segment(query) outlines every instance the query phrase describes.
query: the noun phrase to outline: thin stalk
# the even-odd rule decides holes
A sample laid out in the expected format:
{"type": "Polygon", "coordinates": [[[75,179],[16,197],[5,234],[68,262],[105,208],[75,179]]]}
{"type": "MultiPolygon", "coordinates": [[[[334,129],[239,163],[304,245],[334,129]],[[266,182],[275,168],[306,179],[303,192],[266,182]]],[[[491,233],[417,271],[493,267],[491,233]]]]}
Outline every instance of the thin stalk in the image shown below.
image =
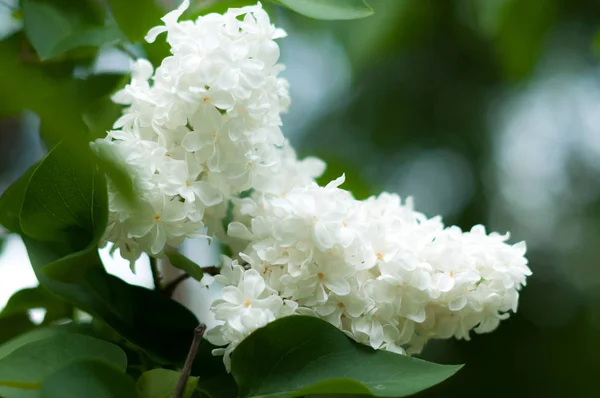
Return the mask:
{"type": "Polygon", "coordinates": [[[153,282],[154,286],[154,290],[161,290],[161,281],[160,273],[158,267],[157,259],[154,257],[150,257],[150,265],[153,282]]]}
{"type": "Polygon", "coordinates": [[[164,294],[168,297],[172,297],[176,288],[178,287],[180,283],[184,281],[190,277],[190,275],[186,273],[180,275],[176,278],[167,284],[166,285],[163,290],[163,294],[164,294]]]}
{"type": "Polygon", "coordinates": [[[183,394],[185,389],[185,386],[190,375],[193,362],[197,354],[198,349],[203,335],[206,330],[206,325],[200,323],[196,328],[194,332],[194,338],[187,356],[185,363],[174,392],[171,398],[183,398],[183,394]]]}

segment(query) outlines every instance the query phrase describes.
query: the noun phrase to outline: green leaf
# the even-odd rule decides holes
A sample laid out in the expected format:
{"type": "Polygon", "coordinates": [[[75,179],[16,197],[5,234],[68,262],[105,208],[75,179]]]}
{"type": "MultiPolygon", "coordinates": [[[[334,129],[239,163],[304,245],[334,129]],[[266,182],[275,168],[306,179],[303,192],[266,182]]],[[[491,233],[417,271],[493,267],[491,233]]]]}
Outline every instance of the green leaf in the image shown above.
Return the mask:
{"type": "Polygon", "coordinates": [[[252,0],[221,0],[216,2],[206,1],[192,1],[189,8],[184,13],[181,19],[184,20],[188,19],[193,20],[201,16],[213,13],[223,14],[230,8],[239,8],[256,4],[256,1],[252,0]]]}
{"type": "Polygon", "coordinates": [[[34,165],[10,186],[7,189],[0,198],[0,224],[12,233],[22,233],[20,225],[20,221],[19,217],[21,212],[22,204],[25,193],[30,177],[37,165],[34,165]]]}
{"type": "Polygon", "coordinates": [[[127,365],[127,359],[125,353],[116,345],[97,339],[83,335],[65,333],[32,342],[14,350],[0,360],[0,396],[7,398],[18,397],[22,396],[23,390],[34,390],[39,389],[43,380],[48,376],[74,360],[81,359],[95,359],[107,362],[125,372],[127,365]]]}
{"type": "MultiPolygon", "coordinates": [[[[42,137],[49,148],[67,139],[78,142],[75,150],[70,153],[70,161],[76,165],[89,163],[91,158],[97,158],[90,148],[85,135],[86,127],[81,117],[82,105],[87,106],[91,105],[74,99],[70,96],[65,96],[65,91],[70,91],[71,87],[65,87],[54,79],[48,79],[38,65],[21,63],[21,57],[13,57],[14,52],[19,50],[20,41],[10,40],[0,41],[0,78],[0,86],[2,90],[0,97],[0,109],[29,109],[37,113],[43,124],[42,137]]],[[[128,181],[126,173],[117,166],[109,164],[105,161],[99,164],[101,170],[114,182],[116,187],[127,197],[132,197],[131,184],[119,184],[115,182],[128,181]]],[[[0,204],[0,222],[13,232],[19,232],[20,227],[15,222],[15,213],[19,214],[21,201],[17,200],[18,206],[14,206],[9,203],[0,204]],[[10,214],[5,214],[8,209],[10,214]]],[[[10,203],[23,196],[23,191],[17,190],[17,195],[11,194],[10,203]]],[[[18,180],[21,186],[27,186],[28,175],[18,180]]]]}
{"type": "Polygon", "coordinates": [[[203,272],[200,266],[182,254],[176,251],[166,251],[165,253],[168,258],[171,265],[179,269],[184,271],[188,274],[193,278],[199,281],[203,278],[203,272]]]}
{"type": "Polygon", "coordinates": [[[149,29],[162,23],[160,19],[165,13],[158,5],[155,0],[130,0],[126,1],[118,0],[108,0],[113,15],[123,33],[133,42],[142,41],[149,29]]]}
{"type": "Polygon", "coordinates": [[[108,26],[90,27],[80,31],[76,31],[59,42],[56,45],[53,49],[52,54],[47,58],[51,58],[73,49],[85,47],[98,47],[105,45],[122,41],[126,39],[118,28],[117,26],[108,26]]]}
{"type": "Polygon", "coordinates": [[[131,75],[126,75],[114,73],[106,73],[104,74],[100,74],[88,76],[84,79],[73,79],[69,81],[70,94],[79,101],[83,102],[87,105],[92,103],[100,98],[112,95],[116,91],[125,86],[131,78],[131,75]]]}
{"type": "Polygon", "coordinates": [[[57,257],[51,245],[24,237],[24,241],[33,267],[40,282],[51,291],[69,301],[79,308],[101,319],[127,340],[145,351],[155,360],[162,363],[181,363],[185,358],[193,336],[193,332],[198,323],[196,318],[187,308],[157,292],[137,286],[130,285],[118,278],[108,274],[102,268],[90,267],[78,282],[64,282],[48,276],[45,271],[47,267],[63,263],[60,268],[71,268],[77,266],[77,253],[63,258],[57,257]]]}
{"type": "Polygon", "coordinates": [[[26,288],[16,292],[9,299],[6,305],[0,313],[0,318],[16,314],[25,313],[29,310],[35,308],[44,308],[45,301],[50,298],[48,293],[40,287],[33,288],[26,288]]]}
{"type": "Polygon", "coordinates": [[[114,102],[108,97],[103,97],[92,103],[84,113],[83,118],[84,122],[94,138],[105,138],[107,131],[111,129],[114,123],[122,114],[122,107],[114,102]]]}
{"type": "MultiPolygon", "coordinates": [[[[3,94],[0,98],[0,108],[19,109],[29,109],[38,114],[44,127],[42,137],[50,149],[67,137],[81,139],[86,127],[80,117],[80,104],[65,95],[65,83],[66,77],[60,79],[49,78],[47,71],[51,67],[43,68],[38,64],[30,63],[24,63],[20,57],[15,57],[14,53],[19,51],[18,44],[23,42],[14,43],[9,40],[0,41],[0,68],[3,72],[0,76],[0,86],[3,94]]],[[[72,68],[59,64],[60,71],[70,77],[73,73],[72,68]]],[[[89,151],[82,150],[77,157],[84,159],[89,151]]]]}
{"type": "MultiPolygon", "coordinates": [[[[136,388],[138,393],[141,398],[171,398],[175,389],[180,376],[179,372],[166,369],[155,369],[143,373],[137,382],[136,388]]],[[[182,396],[184,398],[191,398],[198,383],[198,377],[189,377],[182,396]]]]}
{"type": "Polygon", "coordinates": [[[345,20],[363,18],[372,15],[373,11],[369,5],[363,0],[274,0],[277,2],[284,5],[294,11],[309,17],[317,19],[330,20],[345,20]]]}
{"type": "Polygon", "coordinates": [[[27,186],[20,215],[20,223],[23,233],[32,238],[42,241],[67,242],[79,251],[95,238],[100,238],[106,228],[107,216],[107,206],[106,181],[91,158],[84,164],[74,162],[72,154],[79,148],[70,142],[64,141],[52,149],[33,171],[27,186]]]}
{"type": "Polygon", "coordinates": [[[124,373],[118,368],[101,361],[87,359],[74,362],[66,366],[49,376],[43,383],[41,387],[41,398],[133,398],[137,397],[134,381],[130,376],[124,373]]]}
{"type": "Polygon", "coordinates": [[[65,147],[57,147],[28,175],[19,180],[0,201],[0,210],[13,215],[6,220],[14,224],[14,214],[21,208],[20,215],[23,238],[34,271],[41,285],[49,291],[83,310],[103,320],[122,336],[160,362],[179,363],[184,360],[198,322],[194,315],[180,304],[157,292],[134,286],[106,273],[99,258],[97,244],[105,229],[107,213],[106,184],[102,176],[95,168],[93,161],[76,169],[69,161],[73,156],[69,146],[64,143],[65,147]]]}
{"type": "Polygon", "coordinates": [[[277,320],[251,334],[232,353],[232,373],[240,389],[240,398],[275,398],[296,397],[314,394],[346,393],[357,393],[383,397],[403,397],[423,390],[441,382],[459,370],[461,366],[440,365],[386,351],[374,350],[351,340],[342,332],[330,324],[317,318],[302,316],[291,316],[277,320]]]}
{"type": "Polygon", "coordinates": [[[121,41],[124,37],[116,26],[78,26],[73,22],[72,17],[50,3],[32,0],[23,0],[24,28],[26,35],[42,61],[54,58],[72,49],[83,47],[98,47],[105,44],[121,41]]]}
{"type": "Polygon", "coordinates": [[[110,97],[118,90],[124,87],[130,81],[130,76],[118,74],[101,74],[89,76],[85,79],[72,80],[71,84],[73,91],[73,97],[82,103],[83,114],[82,116],[83,120],[90,132],[90,139],[106,138],[106,132],[111,129],[114,123],[122,114],[122,106],[113,102],[110,97]]]}
{"type": "Polygon", "coordinates": [[[0,360],[18,348],[35,341],[41,340],[63,332],[67,332],[67,328],[57,327],[44,327],[31,330],[25,333],[22,333],[7,341],[0,345],[0,360]]]}
{"type": "Polygon", "coordinates": [[[60,42],[72,34],[73,28],[69,19],[57,9],[50,4],[31,0],[22,0],[22,9],[24,20],[24,30],[30,42],[35,49],[41,59],[46,59],[52,56],[54,49],[60,42]]]}
{"type": "Polygon", "coordinates": [[[238,396],[238,387],[229,373],[225,375],[216,376],[209,379],[201,379],[198,384],[197,388],[200,398],[229,398],[238,396]]]}
{"type": "Polygon", "coordinates": [[[74,323],[69,323],[58,325],[38,327],[25,333],[22,333],[0,345],[0,359],[3,358],[18,348],[35,341],[41,340],[60,334],[67,333],[71,334],[76,333],[107,341],[111,341],[111,336],[102,330],[99,330],[91,324],[85,323],[74,323]]]}
{"type": "Polygon", "coordinates": [[[27,314],[29,310],[37,308],[43,308],[47,310],[44,320],[44,324],[55,320],[68,318],[72,312],[71,306],[63,300],[54,295],[50,294],[47,290],[40,286],[33,288],[29,288],[23,289],[13,294],[0,314],[0,318],[2,318],[16,314],[27,314]]]}
{"type": "Polygon", "coordinates": [[[14,314],[10,316],[0,318],[0,344],[7,342],[16,337],[33,329],[35,329],[36,325],[32,323],[28,315],[28,314],[20,313],[22,314],[14,314]]]}

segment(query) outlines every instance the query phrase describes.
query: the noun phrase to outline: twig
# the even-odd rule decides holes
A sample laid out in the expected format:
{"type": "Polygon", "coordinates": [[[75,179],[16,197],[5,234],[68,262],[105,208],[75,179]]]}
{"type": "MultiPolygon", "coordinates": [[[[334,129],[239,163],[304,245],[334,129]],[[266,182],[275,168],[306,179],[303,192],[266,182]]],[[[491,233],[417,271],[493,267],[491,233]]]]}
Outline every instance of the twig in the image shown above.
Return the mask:
{"type": "Polygon", "coordinates": [[[205,273],[211,275],[218,275],[220,272],[220,268],[213,266],[209,266],[211,267],[205,267],[201,268],[204,274],[205,273]]]}
{"type": "Polygon", "coordinates": [[[172,398],[183,398],[183,393],[188,379],[190,375],[193,362],[197,354],[198,349],[203,335],[206,330],[206,324],[200,323],[196,328],[194,332],[194,338],[187,356],[185,363],[174,392],[172,398]]]}
{"type": "Polygon", "coordinates": [[[190,275],[186,273],[180,275],[176,278],[167,284],[166,285],[163,289],[163,294],[164,294],[168,297],[172,297],[176,288],[177,288],[180,283],[184,281],[190,277],[190,275]]]}
{"type": "Polygon", "coordinates": [[[160,277],[160,273],[158,269],[157,259],[154,257],[150,257],[150,265],[152,276],[154,286],[154,290],[161,290],[160,277]]]}

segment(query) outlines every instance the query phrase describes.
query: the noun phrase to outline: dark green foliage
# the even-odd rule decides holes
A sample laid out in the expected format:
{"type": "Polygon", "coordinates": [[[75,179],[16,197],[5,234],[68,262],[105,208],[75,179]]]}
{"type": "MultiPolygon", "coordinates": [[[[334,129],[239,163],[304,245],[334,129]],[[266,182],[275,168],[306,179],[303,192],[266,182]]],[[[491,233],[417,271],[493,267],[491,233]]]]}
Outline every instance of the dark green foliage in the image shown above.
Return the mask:
{"type": "Polygon", "coordinates": [[[275,0],[294,11],[312,18],[328,20],[341,20],[363,18],[372,15],[373,11],[367,3],[363,0],[275,0]]]}
{"type": "Polygon", "coordinates": [[[339,330],[325,321],[312,317],[292,316],[280,319],[258,330],[244,340],[234,351],[232,357],[232,373],[240,389],[240,398],[260,397],[287,398],[315,394],[338,393],[349,393],[364,394],[381,397],[402,397],[413,394],[441,382],[459,370],[460,366],[440,365],[384,351],[374,350],[350,340],[339,330]]]}
{"type": "Polygon", "coordinates": [[[132,378],[120,369],[103,361],[87,359],[73,362],[47,377],[42,384],[40,398],[78,398],[82,397],[91,398],[133,398],[137,396],[134,382],[132,378]]]}
{"type": "Polygon", "coordinates": [[[125,353],[118,347],[110,343],[80,334],[59,334],[47,338],[31,342],[20,347],[0,359],[0,394],[6,398],[19,397],[24,391],[39,390],[42,382],[59,369],[75,360],[86,358],[104,361],[111,364],[121,371],[125,371],[127,365],[125,353]]]}
{"type": "MultiPolygon", "coordinates": [[[[143,373],[137,382],[136,388],[138,393],[141,398],[170,398],[177,384],[180,374],[181,373],[165,369],[154,369],[147,372],[143,373]]],[[[198,377],[190,377],[187,382],[182,398],[191,398],[198,384],[198,377]]]]}

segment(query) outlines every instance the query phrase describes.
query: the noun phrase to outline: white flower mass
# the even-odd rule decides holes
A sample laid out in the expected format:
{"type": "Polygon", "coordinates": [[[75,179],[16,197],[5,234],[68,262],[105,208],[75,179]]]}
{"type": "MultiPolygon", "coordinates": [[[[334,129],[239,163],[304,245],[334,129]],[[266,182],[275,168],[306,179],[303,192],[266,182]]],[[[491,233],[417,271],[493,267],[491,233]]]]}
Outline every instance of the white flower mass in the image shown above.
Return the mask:
{"type": "Polygon", "coordinates": [[[519,291],[531,273],[527,265],[524,242],[513,245],[506,244],[509,235],[487,234],[481,224],[464,233],[457,227],[444,227],[439,217],[429,218],[413,209],[410,199],[404,205],[398,196],[386,193],[361,201],[355,200],[350,193],[340,188],[343,176],[322,188],[314,184],[295,188],[281,196],[258,194],[236,201],[245,222],[235,221],[229,224],[228,235],[249,242],[237,260],[225,258],[222,273],[215,280],[225,286],[221,299],[214,302],[212,308],[216,318],[225,323],[208,332],[210,341],[219,345],[230,344],[223,352],[229,367],[228,355],[242,339],[256,329],[275,319],[292,314],[310,315],[324,319],[340,329],[353,339],[375,349],[383,349],[403,354],[418,354],[429,339],[454,337],[468,340],[471,329],[480,334],[494,330],[510,311],[516,311],[519,291]]]}
{"type": "Polygon", "coordinates": [[[530,273],[525,256],[525,243],[507,244],[508,235],[488,234],[481,224],[464,233],[459,227],[445,227],[440,217],[429,218],[413,209],[411,198],[403,203],[396,194],[385,193],[360,202],[341,187],[343,176],[322,187],[315,182],[326,166],[317,158],[299,159],[281,132],[281,116],[290,103],[286,81],[277,76],[284,67],[278,63],[279,49],[274,40],[286,36],[282,30],[274,27],[260,4],[199,17],[196,21],[177,21],[189,5],[187,1],[163,18],[164,25],[152,29],[146,39],[151,42],[165,31],[172,53],[156,70],[143,58],[134,64],[131,83],[114,95],[114,101],[128,106],[107,137],[93,146],[113,159],[131,175],[139,202],[134,206],[123,199],[118,190],[110,188],[110,224],[104,239],[113,242],[123,256],[133,261],[143,252],[160,257],[165,247],[178,248],[187,237],[203,236],[206,227],[234,250],[234,259],[224,256],[221,272],[214,280],[223,286],[222,295],[210,308],[221,324],[209,331],[206,337],[220,348],[213,353],[222,354],[229,369],[231,352],[250,333],[276,319],[295,314],[318,317],[334,325],[355,341],[371,347],[409,355],[419,353],[429,339],[454,337],[468,340],[470,332],[483,333],[492,331],[517,308],[519,293],[530,273]],[[218,231],[231,201],[234,219],[225,231],[218,231]]]}
{"type": "Polygon", "coordinates": [[[95,143],[97,150],[112,157],[132,175],[137,195],[143,204],[132,208],[115,189],[111,190],[110,227],[105,239],[116,243],[122,256],[134,262],[143,251],[158,256],[166,246],[179,247],[186,237],[198,236],[204,225],[205,213],[242,191],[265,185],[271,177],[284,178],[281,174],[286,155],[296,157],[291,149],[282,150],[285,143],[281,130],[281,113],[286,111],[290,100],[287,91],[288,83],[277,76],[284,66],[277,64],[280,49],[274,40],[286,34],[271,25],[267,14],[260,6],[232,9],[224,15],[212,14],[198,18],[195,22],[177,20],[190,3],[186,0],[180,7],[163,18],[164,25],[152,29],[145,39],[153,42],[159,34],[166,32],[172,55],[166,58],[155,71],[146,59],[134,62],[131,83],[113,96],[113,101],[128,106],[106,138],[95,143]]]}

